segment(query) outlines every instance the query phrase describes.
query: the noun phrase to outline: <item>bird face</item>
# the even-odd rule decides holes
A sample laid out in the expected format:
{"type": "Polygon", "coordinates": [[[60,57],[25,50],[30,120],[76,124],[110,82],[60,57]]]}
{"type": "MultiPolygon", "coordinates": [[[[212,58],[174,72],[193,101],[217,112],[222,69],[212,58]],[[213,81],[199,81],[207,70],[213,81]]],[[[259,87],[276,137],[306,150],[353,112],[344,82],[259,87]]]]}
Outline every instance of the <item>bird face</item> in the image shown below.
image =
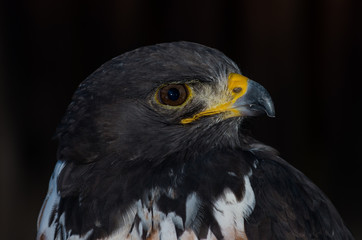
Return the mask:
{"type": "Polygon", "coordinates": [[[242,75],[235,73],[230,73],[227,79],[221,79],[215,85],[207,84],[202,85],[200,82],[191,82],[188,84],[174,84],[164,85],[159,88],[155,95],[156,102],[166,108],[171,109],[178,109],[183,107],[194,97],[196,102],[206,107],[201,111],[196,113],[190,117],[183,118],[180,122],[182,124],[188,124],[198,120],[199,118],[208,116],[219,115],[217,120],[222,120],[233,117],[246,116],[253,116],[261,113],[266,112],[268,116],[274,116],[274,108],[270,97],[266,90],[260,85],[242,75]]]}

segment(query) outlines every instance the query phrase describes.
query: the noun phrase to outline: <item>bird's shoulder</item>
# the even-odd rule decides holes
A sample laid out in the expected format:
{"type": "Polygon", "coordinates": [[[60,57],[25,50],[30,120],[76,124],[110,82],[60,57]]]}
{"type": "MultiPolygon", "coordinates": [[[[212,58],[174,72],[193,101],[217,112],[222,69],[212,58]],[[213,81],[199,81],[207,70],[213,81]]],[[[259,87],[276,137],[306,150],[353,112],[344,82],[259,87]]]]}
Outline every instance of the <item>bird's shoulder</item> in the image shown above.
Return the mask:
{"type": "Polygon", "coordinates": [[[261,144],[257,144],[250,149],[256,157],[257,161],[250,180],[255,195],[256,203],[255,207],[246,224],[246,230],[249,240],[256,239],[354,239],[349,231],[345,226],[342,219],[331,202],[321,190],[307,177],[302,173],[276,154],[271,148],[261,144]]]}

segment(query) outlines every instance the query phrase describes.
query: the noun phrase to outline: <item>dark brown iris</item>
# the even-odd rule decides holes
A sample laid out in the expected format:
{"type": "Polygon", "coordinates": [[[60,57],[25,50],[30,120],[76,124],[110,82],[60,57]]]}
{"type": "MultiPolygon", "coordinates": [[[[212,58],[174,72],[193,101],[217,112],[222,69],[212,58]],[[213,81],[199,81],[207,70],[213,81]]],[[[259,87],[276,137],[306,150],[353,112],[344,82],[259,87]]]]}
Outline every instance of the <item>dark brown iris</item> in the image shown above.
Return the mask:
{"type": "Polygon", "coordinates": [[[188,94],[188,92],[186,86],[182,84],[171,84],[164,87],[159,90],[159,101],[163,104],[173,106],[177,106],[182,104],[186,101],[188,94]]]}

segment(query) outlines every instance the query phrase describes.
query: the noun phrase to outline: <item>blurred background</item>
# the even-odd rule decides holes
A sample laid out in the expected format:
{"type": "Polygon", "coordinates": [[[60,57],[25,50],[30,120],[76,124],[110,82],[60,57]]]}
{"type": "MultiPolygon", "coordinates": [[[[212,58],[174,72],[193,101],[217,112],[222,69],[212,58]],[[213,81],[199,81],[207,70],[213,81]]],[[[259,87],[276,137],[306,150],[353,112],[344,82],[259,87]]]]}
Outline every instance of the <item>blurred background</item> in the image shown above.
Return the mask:
{"type": "Polygon", "coordinates": [[[94,1],[2,0],[0,4],[0,207],[1,218],[0,227],[0,239],[34,239],[36,234],[36,219],[47,190],[47,185],[55,163],[57,143],[52,138],[56,128],[79,83],[106,61],[124,52],[141,46],[164,42],[183,40],[198,42],[221,50],[238,64],[245,75],[265,86],[273,98],[278,116],[274,119],[264,117],[256,119],[249,125],[255,137],[279,150],[282,157],[303,172],[328,195],[357,239],[362,239],[361,202],[361,150],[362,146],[361,125],[362,96],[361,92],[362,46],[362,1],[344,0],[306,0],[200,1],[148,1],[134,0],[94,1]]]}

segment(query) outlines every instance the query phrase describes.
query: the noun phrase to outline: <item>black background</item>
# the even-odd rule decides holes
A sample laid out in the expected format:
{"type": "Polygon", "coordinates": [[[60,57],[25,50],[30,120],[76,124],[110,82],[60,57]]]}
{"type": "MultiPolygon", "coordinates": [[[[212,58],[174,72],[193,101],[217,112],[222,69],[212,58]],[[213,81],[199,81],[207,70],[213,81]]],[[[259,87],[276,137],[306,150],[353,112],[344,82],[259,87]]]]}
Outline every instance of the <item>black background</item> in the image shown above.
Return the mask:
{"type": "Polygon", "coordinates": [[[0,208],[1,212],[0,239],[34,239],[36,232],[36,218],[47,190],[48,181],[55,163],[56,143],[51,138],[78,84],[104,62],[124,52],[144,45],[181,40],[193,41],[219,49],[234,60],[240,67],[245,75],[265,86],[274,100],[277,117],[273,119],[264,117],[256,119],[250,125],[256,138],[278,149],[283,157],[313,180],[331,199],[357,239],[362,237],[361,222],[361,150],[362,146],[361,113],[362,26],[361,21],[362,1],[342,0],[328,0],[212,1],[144,1],[138,0],[116,1],[75,1],[71,0],[53,1],[46,0],[12,1],[0,1],[0,181],[1,187],[0,208]]]}

